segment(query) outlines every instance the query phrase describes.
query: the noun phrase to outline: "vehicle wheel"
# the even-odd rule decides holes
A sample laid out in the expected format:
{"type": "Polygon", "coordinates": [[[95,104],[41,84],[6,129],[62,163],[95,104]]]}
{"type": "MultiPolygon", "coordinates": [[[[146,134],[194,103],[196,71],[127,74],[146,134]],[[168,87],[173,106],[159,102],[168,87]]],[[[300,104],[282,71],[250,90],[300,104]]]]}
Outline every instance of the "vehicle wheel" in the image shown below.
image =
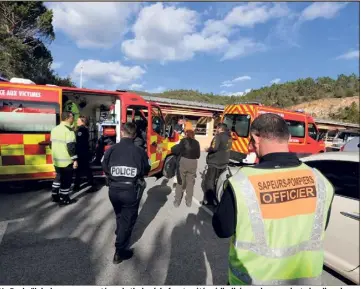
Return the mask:
{"type": "Polygon", "coordinates": [[[166,178],[168,179],[172,179],[175,175],[168,175],[167,170],[169,169],[170,161],[172,161],[172,160],[174,156],[172,155],[169,156],[165,159],[164,164],[162,170],[159,174],[160,174],[166,178]]]}

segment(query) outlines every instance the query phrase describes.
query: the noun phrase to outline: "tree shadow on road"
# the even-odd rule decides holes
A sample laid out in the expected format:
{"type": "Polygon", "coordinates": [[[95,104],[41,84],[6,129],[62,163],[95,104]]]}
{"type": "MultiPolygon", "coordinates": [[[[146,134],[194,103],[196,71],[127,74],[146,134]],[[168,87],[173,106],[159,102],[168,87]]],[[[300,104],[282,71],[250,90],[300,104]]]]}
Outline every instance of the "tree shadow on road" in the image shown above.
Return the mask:
{"type": "Polygon", "coordinates": [[[105,249],[111,246],[110,236],[103,234],[108,229],[112,214],[108,201],[99,194],[84,195],[77,203],[65,207],[61,207],[50,201],[51,187],[51,182],[40,182],[28,184],[23,191],[22,186],[6,190],[1,190],[0,199],[0,221],[26,218],[18,222],[9,224],[1,242],[0,251],[0,284],[69,285],[96,285],[96,278],[102,266],[98,260],[104,260],[103,254],[97,254],[98,250],[104,254],[105,249]],[[97,210],[103,206],[107,210],[102,212],[101,217],[97,217],[97,210]],[[93,225],[96,219],[96,226],[93,225]]]}
{"type": "Polygon", "coordinates": [[[143,204],[133,231],[130,243],[132,245],[139,241],[142,236],[149,225],[154,219],[158,213],[160,209],[164,206],[168,199],[168,196],[172,193],[172,188],[168,186],[168,180],[164,179],[161,184],[152,187],[148,189],[147,194],[147,198],[143,204]]]}
{"type": "MultiPolygon", "coordinates": [[[[169,246],[167,237],[160,243],[149,244],[150,255],[146,254],[137,260],[137,250],[135,257],[124,263],[124,268],[132,263],[135,267],[117,271],[123,267],[112,264],[112,260],[114,252],[114,229],[115,222],[114,213],[105,188],[99,193],[84,194],[77,203],[62,208],[50,201],[51,189],[51,182],[43,182],[24,190],[20,188],[14,193],[14,189],[10,190],[0,191],[0,221],[25,218],[23,220],[9,224],[0,247],[0,284],[18,284],[89,285],[107,284],[114,278],[116,285],[137,283],[141,284],[147,282],[156,284],[163,281],[164,271],[167,267],[168,255],[164,255],[164,248],[169,246]],[[154,265],[158,268],[151,278],[154,265]],[[142,264],[140,272],[139,260],[142,264]]],[[[139,235],[135,235],[135,240],[139,239],[168,199],[171,189],[167,184],[167,180],[163,180],[161,185],[150,187],[141,210],[137,228],[139,235]]],[[[160,236],[164,235],[164,227],[160,236]]]]}
{"type": "Polygon", "coordinates": [[[223,285],[227,283],[228,253],[229,241],[224,239],[219,239],[214,232],[211,223],[211,217],[199,208],[197,214],[190,213],[185,221],[174,228],[171,237],[171,253],[167,276],[165,281],[165,285],[223,285]]]}
{"type": "Polygon", "coordinates": [[[91,251],[89,245],[76,238],[47,239],[40,234],[30,233],[10,234],[5,235],[0,250],[0,272],[3,272],[0,276],[0,284],[13,284],[52,285],[71,285],[94,284],[95,280],[94,268],[91,259],[91,251]]]}
{"type": "MultiPolygon", "coordinates": [[[[58,204],[51,202],[51,192],[52,180],[35,181],[30,180],[26,181],[19,181],[8,183],[0,183],[0,220],[13,219],[23,217],[25,212],[31,208],[31,212],[37,211],[41,208],[58,207],[58,204]],[[12,206],[12,210],[8,210],[9,204],[12,206]],[[41,200],[39,200],[39,196],[41,196],[41,200]]],[[[95,194],[103,188],[106,183],[101,179],[95,179],[94,182],[96,188],[92,193],[88,193],[89,190],[83,190],[84,186],[81,192],[73,192],[70,197],[78,200],[91,194],[95,194]]]]}

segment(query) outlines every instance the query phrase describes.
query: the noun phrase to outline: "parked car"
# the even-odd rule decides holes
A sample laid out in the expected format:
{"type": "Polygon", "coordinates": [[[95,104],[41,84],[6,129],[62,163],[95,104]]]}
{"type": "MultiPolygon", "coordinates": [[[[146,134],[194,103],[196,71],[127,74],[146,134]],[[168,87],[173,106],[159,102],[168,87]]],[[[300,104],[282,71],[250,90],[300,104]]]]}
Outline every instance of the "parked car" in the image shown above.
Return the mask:
{"type": "Polygon", "coordinates": [[[301,159],[304,163],[321,171],[329,180],[333,185],[335,189],[335,195],[332,205],[330,221],[325,236],[325,265],[356,284],[360,284],[360,271],[359,267],[360,245],[360,217],[359,213],[360,189],[360,175],[359,152],[325,152],[327,153],[311,155],[301,159]]]}
{"type": "Polygon", "coordinates": [[[344,145],[340,148],[340,151],[351,152],[359,152],[360,150],[360,137],[355,137],[350,140],[344,145]]]}
{"type": "Polygon", "coordinates": [[[339,151],[342,146],[347,142],[355,137],[359,137],[360,135],[359,131],[353,130],[342,130],[338,131],[334,138],[333,137],[331,148],[332,151],[339,151]]]}

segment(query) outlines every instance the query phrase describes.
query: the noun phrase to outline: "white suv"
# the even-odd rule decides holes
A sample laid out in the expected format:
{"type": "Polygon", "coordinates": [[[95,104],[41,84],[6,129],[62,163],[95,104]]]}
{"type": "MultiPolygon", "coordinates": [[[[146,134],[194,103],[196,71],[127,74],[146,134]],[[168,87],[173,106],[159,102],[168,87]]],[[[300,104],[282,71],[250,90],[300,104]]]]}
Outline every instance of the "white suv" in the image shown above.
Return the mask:
{"type": "Polygon", "coordinates": [[[324,174],[333,185],[335,190],[335,196],[332,204],[330,221],[326,230],[325,241],[325,265],[355,283],[359,285],[360,273],[359,264],[360,248],[360,225],[359,216],[360,184],[360,175],[359,152],[329,152],[325,153],[313,155],[300,159],[306,164],[317,169],[324,174]]]}
{"type": "Polygon", "coordinates": [[[360,150],[360,137],[354,137],[341,147],[340,151],[351,152],[359,152],[360,150]]]}

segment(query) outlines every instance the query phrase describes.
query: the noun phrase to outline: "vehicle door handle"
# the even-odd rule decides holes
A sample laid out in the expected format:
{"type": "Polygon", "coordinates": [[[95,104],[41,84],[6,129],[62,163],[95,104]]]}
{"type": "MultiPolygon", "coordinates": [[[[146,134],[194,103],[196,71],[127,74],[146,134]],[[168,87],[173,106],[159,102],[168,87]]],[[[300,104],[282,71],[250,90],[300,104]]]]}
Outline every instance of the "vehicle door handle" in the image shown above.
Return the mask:
{"type": "Polygon", "coordinates": [[[151,145],[156,147],[157,145],[156,141],[155,143],[154,141],[151,145]]]}
{"type": "Polygon", "coordinates": [[[50,145],[50,142],[48,141],[42,141],[37,144],[45,146],[50,145]]]}
{"type": "Polygon", "coordinates": [[[345,212],[341,212],[341,214],[352,219],[356,220],[360,220],[360,218],[359,214],[353,214],[345,212]]]}

